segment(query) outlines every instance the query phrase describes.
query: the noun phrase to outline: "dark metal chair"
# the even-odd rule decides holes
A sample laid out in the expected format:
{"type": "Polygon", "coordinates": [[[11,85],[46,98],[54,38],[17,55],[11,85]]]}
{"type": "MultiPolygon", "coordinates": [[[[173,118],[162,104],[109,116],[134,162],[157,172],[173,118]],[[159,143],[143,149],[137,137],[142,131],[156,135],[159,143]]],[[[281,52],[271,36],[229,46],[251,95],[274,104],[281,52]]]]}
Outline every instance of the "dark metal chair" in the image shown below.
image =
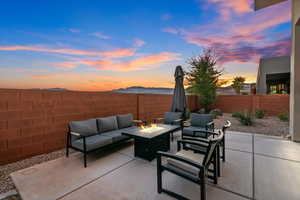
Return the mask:
{"type": "Polygon", "coordinates": [[[214,163],[214,183],[217,183],[216,171],[217,167],[216,168],[218,158],[217,157],[217,148],[224,136],[222,130],[220,130],[220,133],[215,137],[207,140],[208,144],[205,154],[195,153],[192,151],[181,150],[181,145],[185,145],[187,144],[200,146],[200,142],[180,140],[178,143],[178,153],[174,154],[163,152],[157,152],[157,184],[158,194],[163,192],[176,198],[181,199],[188,199],[167,189],[163,189],[162,184],[162,172],[167,171],[200,185],[201,199],[206,200],[206,178],[210,178],[208,174],[210,165],[214,163]],[[166,164],[162,164],[162,157],[168,158],[166,164]]]}
{"type": "Polygon", "coordinates": [[[214,131],[214,127],[213,116],[210,114],[204,114],[192,113],[189,121],[184,122],[184,126],[182,130],[182,139],[184,136],[201,137],[206,138],[209,136],[204,133],[206,132],[200,132],[203,131],[214,131]]]}
{"type": "Polygon", "coordinates": [[[174,132],[179,131],[177,130],[182,130],[183,124],[183,113],[181,112],[165,112],[164,114],[164,118],[158,118],[154,119],[154,123],[158,123],[162,121],[164,124],[173,125],[171,126],[175,126],[178,128],[173,132],[171,134],[171,138],[173,142],[174,136],[174,132]]]}

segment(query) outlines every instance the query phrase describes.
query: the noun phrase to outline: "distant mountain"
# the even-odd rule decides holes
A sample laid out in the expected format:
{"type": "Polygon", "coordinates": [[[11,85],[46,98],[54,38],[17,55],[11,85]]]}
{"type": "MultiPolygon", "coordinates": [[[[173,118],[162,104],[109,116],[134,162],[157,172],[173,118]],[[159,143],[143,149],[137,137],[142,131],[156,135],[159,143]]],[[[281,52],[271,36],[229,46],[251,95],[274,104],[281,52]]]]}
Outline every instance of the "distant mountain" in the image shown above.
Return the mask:
{"type": "Polygon", "coordinates": [[[45,90],[58,91],[68,91],[68,89],[64,88],[31,88],[34,90],[45,90]]]}
{"type": "Polygon", "coordinates": [[[132,87],[124,88],[113,90],[112,91],[112,92],[123,93],[137,93],[142,94],[140,93],[147,94],[173,94],[173,88],[164,88],[148,87],[134,86],[132,87]]]}

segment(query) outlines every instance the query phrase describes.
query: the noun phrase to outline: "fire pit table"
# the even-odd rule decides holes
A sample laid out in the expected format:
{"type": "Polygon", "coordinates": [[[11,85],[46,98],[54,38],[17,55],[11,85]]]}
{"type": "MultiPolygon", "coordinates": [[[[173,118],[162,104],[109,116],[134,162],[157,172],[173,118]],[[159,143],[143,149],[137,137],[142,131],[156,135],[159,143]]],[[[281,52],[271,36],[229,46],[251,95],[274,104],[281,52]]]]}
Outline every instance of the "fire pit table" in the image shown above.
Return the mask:
{"type": "Polygon", "coordinates": [[[159,151],[169,151],[170,149],[170,134],[175,131],[177,130],[177,128],[173,126],[164,124],[159,124],[152,125],[148,127],[139,127],[133,130],[125,131],[121,134],[134,138],[134,153],[135,157],[139,157],[145,159],[149,161],[153,160],[156,156],[156,152],[159,151]]]}

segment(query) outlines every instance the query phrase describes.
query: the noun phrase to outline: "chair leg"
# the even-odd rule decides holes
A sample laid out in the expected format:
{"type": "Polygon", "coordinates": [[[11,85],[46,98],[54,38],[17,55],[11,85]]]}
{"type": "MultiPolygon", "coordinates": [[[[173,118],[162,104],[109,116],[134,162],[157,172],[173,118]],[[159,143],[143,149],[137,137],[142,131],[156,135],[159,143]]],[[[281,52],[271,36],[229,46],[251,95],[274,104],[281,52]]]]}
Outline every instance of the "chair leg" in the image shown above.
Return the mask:
{"type": "Polygon", "coordinates": [[[83,137],[83,143],[84,157],[84,166],[86,169],[87,165],[87,158],[86,145],[86,139],[87,138],[83,137]]]}
{"type": "Polygon", "coordinates": [[[214,170],[213,174],[214,180],[214,184],[217,184],[218,182],[217,178],[218,180],[218,171],[217,167],[218,169],[217,162],[217,153],[216,151],[213,159],[213,172],[214,170]]]}
{"type": "Polygon", "coordinates": [[[66,144],[66,157],[69,157],[69,149],[70,137],[69,133],[67,133],[66,144]]]}
{"type": "Polygon", "coordinates": [[[158,193],[162,193],[162,178],[161,163],[161,156],[158,155],[157,158],[157,189],[158,193]]]}
{"type": "Polygon", "coordinates": [[[206,200],[206,179],[204,171],[205,170],[201,170],[200,175],[200,193],[201,197],[200,199],[202,200],[206,200]]]}
{"type": "Polygon", "coordinates": [[[87,165],[87,161],[85,160],[87,160],[86,156],[87,158],[86,152],[84,152],[84,166],[86,169],[87,165]]]}
{"type": "Polygon", "coordinates": [[[225,134],[223,139],[222,146],[222,161],[225,162],[225,134]]]}
{"type": "Polygon", "coordinates": [[[222,176],[221,175],[220,162],[220,146],[218,146],[217,149],[217,165],[218,177],[222,176]]]}

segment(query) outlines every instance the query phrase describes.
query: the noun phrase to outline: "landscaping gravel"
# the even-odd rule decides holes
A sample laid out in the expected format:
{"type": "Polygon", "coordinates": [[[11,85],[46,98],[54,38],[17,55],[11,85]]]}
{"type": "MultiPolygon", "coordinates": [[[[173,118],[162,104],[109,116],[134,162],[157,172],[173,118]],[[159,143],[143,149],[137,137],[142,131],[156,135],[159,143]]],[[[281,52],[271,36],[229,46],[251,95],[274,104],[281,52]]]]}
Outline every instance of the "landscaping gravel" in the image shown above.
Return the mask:
{"type": "MultiPolygon", "coordinates": [[[[10,191],[15,189],[15,187],[12,180],[9,175],[13,172],[30,167],[36,164],[56,159],[65,155],[65,150],[63,149],[61,150],[60,150],[49,153],[36,156],[26,159],[12,163],[0,166],[0,194],[3,193],[10,191]]],[[[14,196],[4,200],[16,200],[19,198],[14,196]]]]}
{"type": "Polygon", "coordinates": [[[233,131],[246,132],[251,133],[262,134],[272,136],[280,136],[284,138],[288,136],[289,132],[289,122],[282,121],[277,118],[278,117],[270,116],[266,116],[262,119],[253,118],[254,123],[252,126],[248,126],[242,125],[241,124],[238,120],[238,119],[232,117],[230,113],[224,113],[223,116],[219,116],[218,118],[214,120],[216,128],[221,128],[223,124],[224,124],[226,120],[230,120],[232,124],[230,130],[233,131]]]}

